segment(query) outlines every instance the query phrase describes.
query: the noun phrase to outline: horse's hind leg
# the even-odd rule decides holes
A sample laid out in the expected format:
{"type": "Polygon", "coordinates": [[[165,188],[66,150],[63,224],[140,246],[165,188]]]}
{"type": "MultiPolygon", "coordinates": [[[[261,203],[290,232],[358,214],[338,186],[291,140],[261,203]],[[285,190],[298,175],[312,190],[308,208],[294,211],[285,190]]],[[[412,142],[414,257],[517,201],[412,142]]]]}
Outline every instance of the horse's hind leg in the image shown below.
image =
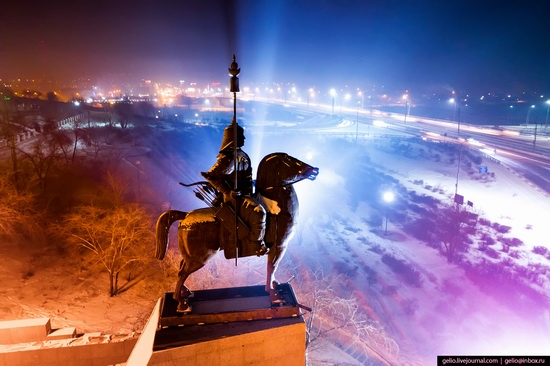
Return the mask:
{"type": "Polygon", "coordinates": [[[189,289],[185,284],[185,282],[189,276],[191,274],[203,267],[205,263],[194,263],[186,262],[183,258],[180,264],[180,269],[178,273],[178,279],[173,296],[174,300],[178,301],[178,306],[177,311],[181,312],[190,311],[188,300],[192,293],[189,289]]]}

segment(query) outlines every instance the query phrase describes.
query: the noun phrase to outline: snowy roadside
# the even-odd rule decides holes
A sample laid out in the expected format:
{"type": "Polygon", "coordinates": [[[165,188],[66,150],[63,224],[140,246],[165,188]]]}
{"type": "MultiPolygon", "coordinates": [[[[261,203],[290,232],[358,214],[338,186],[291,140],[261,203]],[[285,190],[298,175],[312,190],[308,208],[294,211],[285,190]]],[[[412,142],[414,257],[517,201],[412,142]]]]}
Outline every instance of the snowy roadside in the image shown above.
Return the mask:
{"type": "MultiPolygon", "coordinates": [[[[511,227],[504,237],[520,238],[524,245],[507,250],[496,241],[490,248],[495,258],[482,251],[475,241],[464,258],[472,263],[470,268],[449,263],[439,251],[407,234],[398,222],[389,221],[387,236],[382,228],[368,224],[369,216],[385,214],[373,209],[373,202],[356,202],[372,186],[359,184],[358,174],[365,174],[358,165],[354,146],[343,154],[335,152],[327,138],[324,145],[331,158],[319,153],[318,160],[330,159],[333,163],[329,166],[320,165],[320,175],[316,182],[296,188],[302,203],[301,212],[303,224],[299,236],[304,240],[290,249],[299,253],[312,251],[312,245],[337,273],[344,273],[350,280],[349,285],[361,301],[364,310],[381,322],[400,346],[403,359],[409,354],[422,356],[430,364],[438,354],[546,354],[550,343],[550,313],[548,309],[550,274],[550,261],[548,257],[534,252],[535,247],[547,247],[550,228],[545,222],[545,213],[550,211],[550,199],[507,168],[493,161],[484,161],[492,175],[489,180],[460,170],[458,192],[474,204],[471,210],[501,227],[511,227]],[[518,286],[516,282],[528,283],[536,292],[525,286],[518,286]],[[485,272],[486,267],[497,272],[485,272]]],[[[428,195],[450,204],[455,191],[456,177],[456,163],[437,161],[412,154],[409,158],[370,142],[365,147],[372,166],[396,180],[388,186],[400,185],[421,195],[428,195]]],[[[486,230],[482,224],[478,230],[486,230]]]]}

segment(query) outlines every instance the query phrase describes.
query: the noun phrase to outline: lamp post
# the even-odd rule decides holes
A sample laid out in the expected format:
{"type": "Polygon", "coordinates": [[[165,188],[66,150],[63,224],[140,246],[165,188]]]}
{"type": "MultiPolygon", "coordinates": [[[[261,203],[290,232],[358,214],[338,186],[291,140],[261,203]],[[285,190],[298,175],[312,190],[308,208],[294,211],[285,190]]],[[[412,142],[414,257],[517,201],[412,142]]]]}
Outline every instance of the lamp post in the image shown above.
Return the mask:
{"type": "Polygon", "coordinates": [[[336,91],[333,87],[331,90],[330,88],[330,94],[332,98],[332,110],[331,114],[334,114],[334,107],[335,101],[336,91]]]}
{"type": "Polygon", "coordinates": [[[141,202],[140,183],[140,166],[141,162],[138,160],[134,163],[136,164],[137,174],[137,194],[138,204],[142,203],[141,202]]]}
{"type": "MultiPolygon", "coordinates": [[[[347,93],[344,96],[344,102],[346,102],[346,107],[347,105],[347,104],[351,99],[351,94],[347,93]]],[[[340,106],[340,114],[342,114],[342,104],[343,104],[341,101],[340,106]]]]}
{"type": "Polygon", "coordinates": [[[545,123],[545,129],[547,128],[548,124],[548,119],[550,107],[550,99],[545,102],[547,105],[547,109],[545,123]]]}
{"type": "Polygon", "coordinates": [[[313,88],[309,88],[308,91],[306,101],[306,108],[309,108],[309,102],[310,98],[314,98],[314,90],[313,88]]]}
{"type": "Polygon", "coordinates": [[[535,108],[535,105],[531,105],[527,112],[525,125],[527,128],[528,122],[529,124],[529,119],[531,111],[531,110],[535,108]]]}
{"type": "Polygon", "coordinates": [[[455,98],[450,98],[449,101],[449,103],[453,104],[454,107],[453,112],[453,120],[457,122],[457,133],[459,137],[460,135],[460,122],[457,118],[456,114],[457,108],[457,102],[455,98]]]}
{"type": "Polygon", "coordinates": [[[385,203],[386,203],[385,212],[385,228],[384,235],[387,235],[388,219],[388,205],[393,202],[395,198],[395,194],[391,191],[385,191],[382,197],[385,203]]]}
{"type": "MultiPolygon", "coordinates": [[[[357,108],[356,123],[356,137],[355,142],[357,145],[358,135],[359,116],[359,101],[356,103],[358,104],[357,108]]],[[[364,108],[364,94],[363,92],[359,90],[357,93],[357,96],[361,97],[361,110],[365,109],[364,108]]]]}
{"type": "Polygon", "coordinates": [[[403,94],[402,99],[403,100],[405,101],[405,108],[404,125],[406,122],[408,114],[409,104],[408,96],[407,94],[403,94]]]}

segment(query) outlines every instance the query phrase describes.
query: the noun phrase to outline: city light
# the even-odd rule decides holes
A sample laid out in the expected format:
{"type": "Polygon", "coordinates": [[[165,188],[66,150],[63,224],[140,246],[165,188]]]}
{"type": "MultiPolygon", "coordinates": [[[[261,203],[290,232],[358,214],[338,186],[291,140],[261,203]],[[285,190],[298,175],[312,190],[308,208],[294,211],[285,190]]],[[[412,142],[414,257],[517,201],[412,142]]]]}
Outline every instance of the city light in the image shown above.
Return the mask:
{"type": "MultiPolygon", "coordinates": [[[[315,2],[298,0],[255,2],[110,2],[108,7],[75,1],[68,6],[12,1],[3,3],[1,20],[0,101],[0,152],[4,157],[0,177],[0,232],[5,243],[5,294],[1,306],[4,318],[48,315],[56,326],[87,325],[82,334],[121,329],[138,337],[152,303],[165,295],[166,274],[177,272],[178,256],[161,268],[148,260],[156,230],[148,215],[166,209],[174,216],[198,213],[196,222],[217,223],[230,204],[210,209],[178,182],[197,182],[215,159],[227,152],[219,151],[224,128],[235,120],[245,129],[246,143],[242,150],[251,155],[233,165],[234,189],[241,185],[240,165],[247,165],[246,188],[257,193],[262,182],[253,182],[263,157],[277,150],[319,166],[322,172],[315,184],[296,187],[302,215],[294,228],[297,235],[285,250],[274,247],[269,259],[288,250],[282,278],[296,274],[295,288],[304,308],[315,305],[315,311],[302,313],[310,332],[306,348],[303,337],[292,337],[314,365],[328,358],[356,364],[435,364],[436,354],[546,353],[550,342],[550,277],[550,228],[546,217],[550,209],[550,79],[546,52],[549,5],[545,1],[495,3],[484,1],[375,2],[360,0],[315,2]],[[73,245],[61,233],[68,212],[75,211],[75,223],[91,227],[125,203],[148,210],[143,254],[140,240],[128,241],[134,259],[120,273],[121,296],[107,299],[97,286],[108,280],[95,274],[102,261],[71,256],[73,245]],[[234,52],[241,69],[239,93],[231,93],[225,73],[234,52]],[[21,209],[13,228],[22,232],[13,238],[3,227],[13,200],[21,209]],[[91,202],[102,207],[90,220],[81,208],[91,202]],[[462,205],[456,204],[460,174],[462,205]],[[454,244],[456,257],[447,256],[454,244]]],[[[210,268],[190,281],[194,286],[224,288],[264,282],[267,257],[243,259],[244,268],[224,267],[221,252],[210,268]]],[[[274,295],[262,304],[272,312],[284,313],[283,299],[274,295]]],[[[280,225],[293,216],[271,211],[267,225],[280,225]]],[[[192,332],[196,325],[170,328],[167,333],[192,332]]],[[[203,310],[198,306],[176,319],[193,318],[203,310]]],[[[268,190],[292,193],[291,187],[276,183],[268,190]]],[[[265,359],[261,343],[248,359],[265,359]]],[[[45,348],[51,341],[43,337],[31,347],[45,348]]],[[[277,176],[291,164],[274,167],[269,173],[277,176]]],[[[209,230],[206,234],[225,239],[223,230],[209,230]]],[[[182,232],[174,225],[170,237],[183,238],[182,232]]],[[[269,244],[275,229],[267,227],[265,242],[269,244]]],[[[245,211],[236,206],[234,221],[245,211]]],[[[216,322],[217,331],[232,324],[216,322]]],[[[283,353],[295,345],[276,347],[283,353]]],[[[205,184],[203,194],[215,194],[205,184]]],[[[262,318],[262,327],[273,321],[262,318]]]]}
{"type": "Polygon", "coordinates": [[[384,235],[387,235],[388,223],[388,207],[390,203],[392,203],[395,199],[395,195],[393,191],[385,191],[382,196],[384,202],[387,204],[385,210],[385,224],[384,235]]]}
{"type": "Polygon", "coordinates": [[[382,196],[384,201],[388,203],[390,203],[394,201],[395,197],[395,195],[393,191],[385,191],[382,196]]]}

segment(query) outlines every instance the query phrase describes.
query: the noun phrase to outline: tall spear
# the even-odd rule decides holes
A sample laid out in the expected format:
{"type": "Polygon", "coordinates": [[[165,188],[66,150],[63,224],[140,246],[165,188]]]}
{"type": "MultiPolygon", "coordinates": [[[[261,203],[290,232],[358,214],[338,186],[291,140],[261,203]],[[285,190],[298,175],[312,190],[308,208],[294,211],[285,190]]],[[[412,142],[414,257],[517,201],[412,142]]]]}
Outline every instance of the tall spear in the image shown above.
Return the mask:
{"type": "MultiPolygon", "coordinates": [[[[239,81],[238,76],[240,72],[240,69],[236,61],[235,55],[233,55],[233,60],[228,71],[231,76],[230,81],[230,90],[233,94],[233,114],[232,125],[234,133],[233,143],[234,151],[234,190],[236,193],[238,188],[237,165],[237,152],[238,146],[237,139],[238,137],[236,113],[236,103],[237,98],[236,93],[240,92],[239,87],[239,81]]],[[[235,199],[235,246],[236,255],[235,258],[235,265],[237,266],[239,252],[238,245],[238,213],[239,201],[237,196],[235,199]]]]}

